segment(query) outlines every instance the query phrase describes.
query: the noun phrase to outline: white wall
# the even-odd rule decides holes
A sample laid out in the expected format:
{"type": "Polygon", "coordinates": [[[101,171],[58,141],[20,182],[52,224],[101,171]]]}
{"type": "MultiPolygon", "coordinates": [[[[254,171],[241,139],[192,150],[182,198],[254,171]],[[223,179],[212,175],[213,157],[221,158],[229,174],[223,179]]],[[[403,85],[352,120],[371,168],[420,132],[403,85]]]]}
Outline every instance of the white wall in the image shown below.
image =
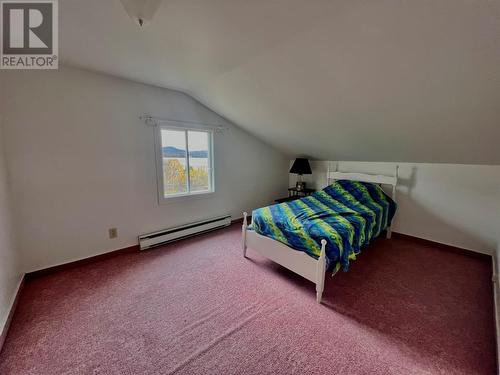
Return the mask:
{"type": "Polygon", "coordinates": [[[500,138],[500,47],[500,0],[379,0],[351,1],[347,0],[199,1],[163,1],[151,26],[144,30],[136,30],[116,0],[60,1],[60,48],[66,61],[160,85],[180,87],[191,90],[197,97],[251,132],[292,154],[300,152],[321,160],[395,161],[440,163],[500,164],[499,142],[500,138]]]}
{"type": "Polygon", "coordinates": [[[11,177],[18,245],[23,255],[23,265],[26,272],[137,244],[138,234],[228,213],[235,218],[241,217],[242,211],[267,204],[286,191],[288,158],[236,127],[185,94],[72,68],[65,67],[57,71],[0,72],[0,87],[5,87],[0,102],[3,106],[7,156],[11,177]],[[158,205],[153,142],[153,128],[147,127],[137,117],[144,113],[164,118],[222,124],[230,129],[214,139],[216,193],[207,197],[164,205],[158,205]],[[112,227],[118,227],[118,239],[108,240],[108,230],[112,227]]]}
{"type": "Polygon", "coordinates": [[[22,277],[19,266],[17,254],[15,250],[11,219],[8,177],[5,165],[3,139],[1,129],[1,118],[0,120],[0,333],[2,333],[9,313],[22,277]]]}
{"type": "MultiPolygon", "coordinates": [[[[500,210],[500,166],[459,165],[450,164],[398,163],[400,167],[399,171],[398,202],[399,206],[395,222],[394,231],[479,252],[494,253],[498,242],[498,217],[500,210]]],[[[354,162],[338,162],[339,171],[393,175],[396,163],[354,162]]],[[[311,186],[320,189],[326,185],[326,173],[329,162],[333,170],[337,162],[316,161],[311,163],[314,175],[304,176],[311,186]]],[[[295,175],[291,175],[290,180],[291,187],[295,184],[295,175]]]]}

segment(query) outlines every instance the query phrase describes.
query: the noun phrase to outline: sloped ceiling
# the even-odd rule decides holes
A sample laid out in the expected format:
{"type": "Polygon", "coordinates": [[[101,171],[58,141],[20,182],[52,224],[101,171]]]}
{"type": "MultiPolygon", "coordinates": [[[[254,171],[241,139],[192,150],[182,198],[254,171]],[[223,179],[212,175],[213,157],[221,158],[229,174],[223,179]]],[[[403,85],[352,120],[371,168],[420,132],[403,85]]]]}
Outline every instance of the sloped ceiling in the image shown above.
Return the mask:
{"type": "Polygon", "coordinates": [[[300,154],[319,159],[500,164],[500,1],[486,0],[182,0],[164,0],[152,24],[142,30],[130,20],[118,0],[61,0],[60,5],[60,51],[64,63],[169,88],[176,88],[188,93],[238,125],[292,156],[300,154]]]}

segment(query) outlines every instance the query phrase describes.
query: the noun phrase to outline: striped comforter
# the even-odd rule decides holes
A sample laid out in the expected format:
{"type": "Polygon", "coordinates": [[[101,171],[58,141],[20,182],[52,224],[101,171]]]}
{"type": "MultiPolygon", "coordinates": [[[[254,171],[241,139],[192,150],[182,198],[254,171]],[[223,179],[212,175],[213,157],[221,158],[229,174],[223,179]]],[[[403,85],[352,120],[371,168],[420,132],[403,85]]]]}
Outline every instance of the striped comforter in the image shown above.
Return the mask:
{"type": "Polygon", "coordinates": [[[335,273],[340,269],[347,272],[349,261],[355,259],[362,249],[389,226],[396,210],[396,203],[384,193],[379,185],[353,181],[341,180],[307,197],[292,201],[260,208],[253,211],[251,229],[260,234],[281,242],[296,250],[303,251],[315,258],[319,257],[321,249],[321,239],[327,239],[326,253],[328,270],[335,273]]]}

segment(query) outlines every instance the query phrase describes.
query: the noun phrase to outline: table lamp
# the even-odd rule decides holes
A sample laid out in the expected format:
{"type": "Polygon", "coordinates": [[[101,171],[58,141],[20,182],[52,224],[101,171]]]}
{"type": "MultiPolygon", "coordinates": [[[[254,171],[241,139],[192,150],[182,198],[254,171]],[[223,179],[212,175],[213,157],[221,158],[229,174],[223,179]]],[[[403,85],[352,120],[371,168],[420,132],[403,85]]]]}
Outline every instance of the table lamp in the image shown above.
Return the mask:
{"type": "Polygon", "coordinates": [[[306,183],[302,181],[302,175],[307,174],[312,174],[311,168],[308,159],[304,158],[296,158],[289,172],[289,173],[293,173],[298,175],[296,186],[297,191],[303,191],[305,188],[306,183]]]}

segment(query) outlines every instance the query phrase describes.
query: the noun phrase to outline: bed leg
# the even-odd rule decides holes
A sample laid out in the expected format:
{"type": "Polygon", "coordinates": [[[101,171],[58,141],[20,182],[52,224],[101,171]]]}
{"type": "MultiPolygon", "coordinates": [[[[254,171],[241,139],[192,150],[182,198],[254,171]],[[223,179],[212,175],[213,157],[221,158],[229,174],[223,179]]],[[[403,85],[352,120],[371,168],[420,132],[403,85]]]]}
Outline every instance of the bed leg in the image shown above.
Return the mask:
{"type": "Polygon", "coordinates": [[[322,298],[322,294],[324,290],[325,277],[326,269],[326,244],[327,244],[326,240],[322,239],[321,242],[321,251],[320,256],[318,259],[316,275],[316,297],[317,303],[321,303],[322,298]]]}
{"type": "Polygon", "coordinates": [[[324,292],[320,291],[317,290],[316,293],[316,297],[317,303],[321,304],[322,297],[322,293],[324,292]]]}
{"type": "MultiPolygon", "coordinates": [[[[399,165],[396,165],[395,169],[395,173],[394,178],[395,176],[395,182],[392,187],[392,198],[394,202],[397,202],[397,196],[396,198],[397,193],[396,186],[399,176],[399,165]]],[[[392,235],[392,231],[391,227],[394,223],[394,219],[393,217],[391,224],[392,225],[388,227],[386,231],[386,237],[387,239],[391,239],[392,235]]]]}
{"type": "Polygon", "coordinates": [[[246,248],[247,250],[246,241],[246,233],[248,224],[247,223],[247,212],[244,212],[243,215],[242,235],[242,245],[243,255],[246,259],[246,248]]]}

